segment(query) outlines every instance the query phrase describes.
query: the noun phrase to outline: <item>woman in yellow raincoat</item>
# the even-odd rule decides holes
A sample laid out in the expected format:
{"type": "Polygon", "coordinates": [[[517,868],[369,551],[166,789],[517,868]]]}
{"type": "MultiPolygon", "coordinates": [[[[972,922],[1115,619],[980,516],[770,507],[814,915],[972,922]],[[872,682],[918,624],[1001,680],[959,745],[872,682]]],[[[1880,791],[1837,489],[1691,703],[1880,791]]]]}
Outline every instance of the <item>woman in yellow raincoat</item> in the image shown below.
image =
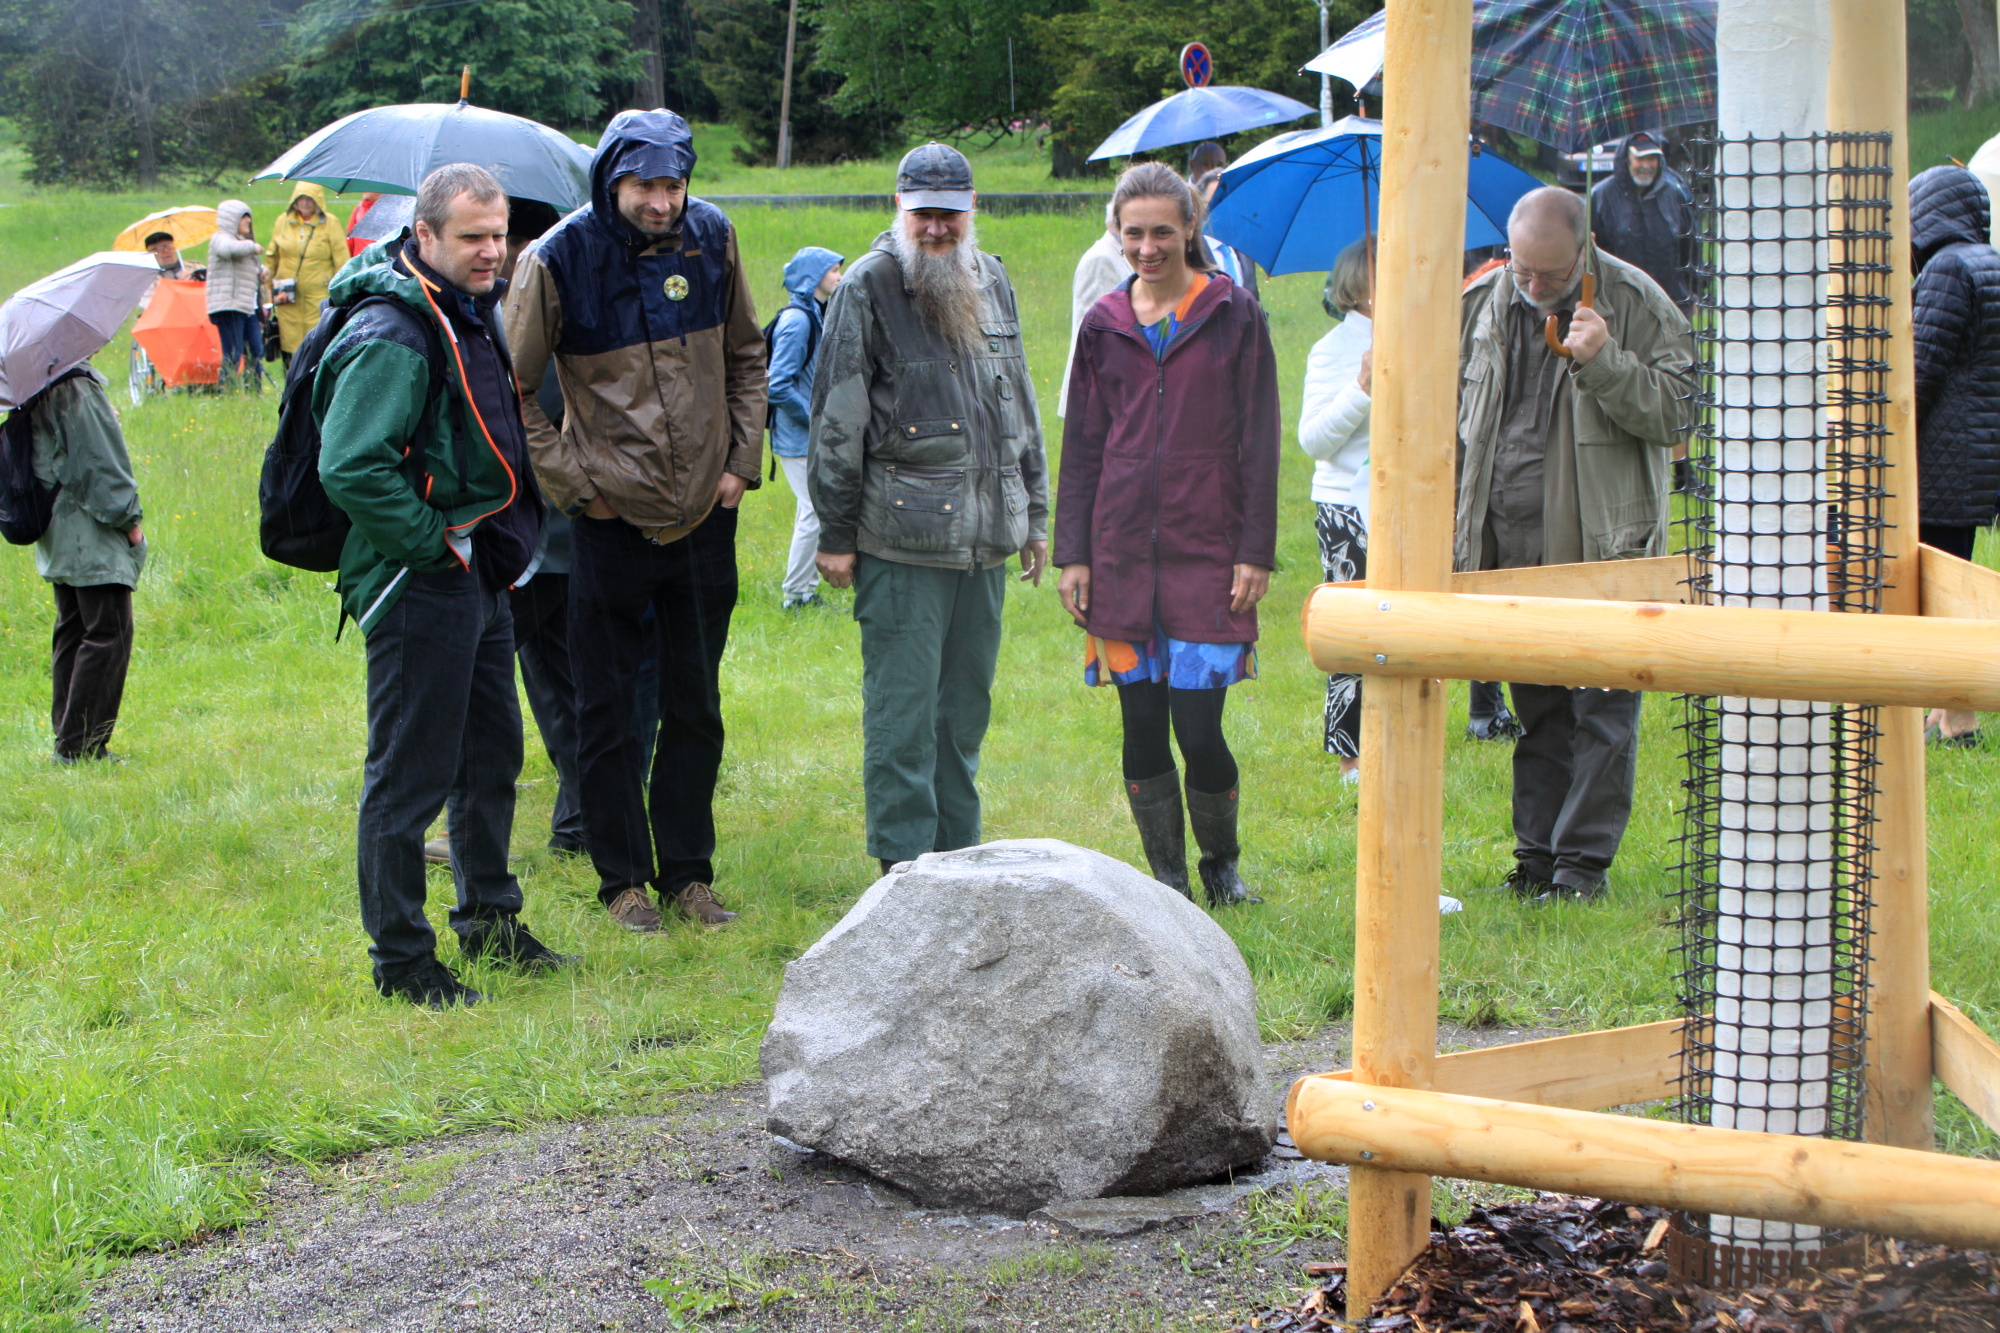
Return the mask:
{"type": "Polygon", "coordinates": [[[314,183],[298,183],[285,212],[278,221],[266,253],[269,260],[281,349],[286,366],[305,336],[318,320],[321,303],[326,297],[332,277],[348,259],[345,231],[341,221],[325,209],[325,189],[314,183]]]}

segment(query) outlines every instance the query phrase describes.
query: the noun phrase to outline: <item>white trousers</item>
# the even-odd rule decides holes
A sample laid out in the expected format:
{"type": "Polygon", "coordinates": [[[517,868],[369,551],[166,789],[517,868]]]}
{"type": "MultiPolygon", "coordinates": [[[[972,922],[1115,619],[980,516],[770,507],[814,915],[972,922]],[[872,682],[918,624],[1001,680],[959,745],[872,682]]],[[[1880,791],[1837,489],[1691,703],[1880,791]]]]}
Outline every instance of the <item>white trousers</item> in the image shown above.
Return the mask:
{"type": "Polygon", "coordinates": [[[810,498],[807,486],[807,457],[779,457],[778,461],[796,498],[795,521],[785,577],[781,588],[786,598],[804,598],[815,592],[819,581],[815,560],[820,524],[810,498]]]}

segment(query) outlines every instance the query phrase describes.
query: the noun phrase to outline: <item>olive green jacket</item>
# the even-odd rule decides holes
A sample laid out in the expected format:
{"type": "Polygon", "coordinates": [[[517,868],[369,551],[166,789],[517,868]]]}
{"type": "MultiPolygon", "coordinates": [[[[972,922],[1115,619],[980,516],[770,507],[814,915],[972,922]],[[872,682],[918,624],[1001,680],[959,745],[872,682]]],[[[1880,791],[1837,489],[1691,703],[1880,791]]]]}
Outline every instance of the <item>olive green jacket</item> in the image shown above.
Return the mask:
{"type": "Polygon", "coordinates": [[[1014,291],[998,258],[980,253],[978,341],[957,347],[924,323],[885,236],[851,266],[830,301],[818,350],[811,405],[808,486],[821,527],[818,549],[827,554],[863,553],[904,564],[983,569],[1002,563],[1030,541],[1046,539],[1048,507],[1047,464],[1035,395],[1025,361],[1014,291]]]}
{"type": "Polygon", "coordinates": [[[37,572],[47,581],[77,587],[108,585],[135,586],[146,560],[146,544],[133,545],[126,535],[142,518],[140,498],[118,417],[104,390],[106,381],[93,369],[50,388],[33,413],[33,454],[36,476],[46,485],[60,485],[49,526],[36,543],[37,572]]]}
{"type": "MultiPolygon", "coordinates": [[[[1597,286],[1594,307],[1609,326],[1610,340],[1587,365],[1568,364],[1559,378],[1549,421],[1546,503],[1552,532],[1581,530],[1581,551],[1565,551],[1552,540],[1546,563],[1650,557],[1667,554],[1670,454],[1693,420],[1692,338],[1689,323],[1649,276],[1601,250],[1596,253],[1597,286]]],[[[1509,319],[1516,291],[1504,266],[1470,284],[1463,296],[1458,424],[1460,458],[1454,548],[1455,569],[1477,570],[1508,381],[1509,319]]]]}

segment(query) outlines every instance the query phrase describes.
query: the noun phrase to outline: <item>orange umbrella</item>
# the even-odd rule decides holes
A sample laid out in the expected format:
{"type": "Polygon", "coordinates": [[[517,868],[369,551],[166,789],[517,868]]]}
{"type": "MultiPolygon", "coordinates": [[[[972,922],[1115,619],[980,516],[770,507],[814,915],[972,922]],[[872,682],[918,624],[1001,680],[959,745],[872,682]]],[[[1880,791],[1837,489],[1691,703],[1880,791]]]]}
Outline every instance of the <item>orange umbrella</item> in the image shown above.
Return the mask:
{"type": "Polygon", "coordinates": [[[193,383],[213,384],[218,381],[222,358],[219,333],[208,317],[204,282],[160,280],[146,310],[134,326],[133,338],[145,351],[163,381],[171,388],[193,383]]]}

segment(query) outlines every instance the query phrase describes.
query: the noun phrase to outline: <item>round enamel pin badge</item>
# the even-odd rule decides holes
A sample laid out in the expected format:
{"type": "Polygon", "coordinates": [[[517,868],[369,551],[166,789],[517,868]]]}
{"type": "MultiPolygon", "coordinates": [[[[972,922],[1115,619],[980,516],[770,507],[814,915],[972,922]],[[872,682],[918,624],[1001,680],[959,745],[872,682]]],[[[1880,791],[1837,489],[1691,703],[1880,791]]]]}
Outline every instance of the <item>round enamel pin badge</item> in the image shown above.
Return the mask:
{"type": "Polygon", "coordinates": [[[663,286],[665,296],[670,300],[678,302],[685,299],[689,292],[689,283],[684,276],[676,274],[665,279],[663,286]]]}

